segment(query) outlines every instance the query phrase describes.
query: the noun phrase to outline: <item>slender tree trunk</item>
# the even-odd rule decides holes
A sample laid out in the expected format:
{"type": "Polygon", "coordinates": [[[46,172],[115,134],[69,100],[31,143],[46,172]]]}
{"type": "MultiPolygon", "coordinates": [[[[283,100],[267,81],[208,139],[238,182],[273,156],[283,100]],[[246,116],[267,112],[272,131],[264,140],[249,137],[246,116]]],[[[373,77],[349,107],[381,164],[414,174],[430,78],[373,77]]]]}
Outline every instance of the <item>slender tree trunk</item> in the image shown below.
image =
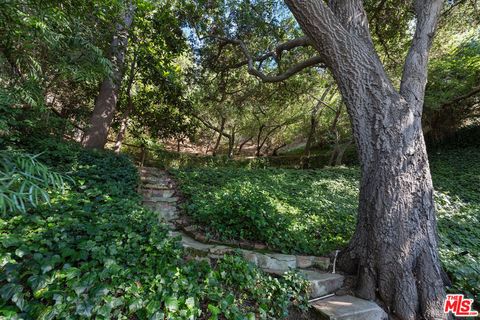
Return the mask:
{"type": "Polygon", "coordinates": [[[136,53],[134,53],[132,61],[130,65],[129,75],[126,94],[127,94],[127,108],[121,119],[120,128],[116,140],[114,148],[114,152],[118,154],[120,152],[125,135],[128,123],[129,116],[133,109],[133,101],[131,93],[135,74],[136,58],[136,53]]]}
{"type": "Polygon", "coordinates": [[[133,20],[135,7],[131,1],[125,11],[121,23],[117,24],[115,34],[111,44],[111,57],[113,68],[113,75],[104,79],[101,85],[90,122],[90,126],[83,141],[83,145],[87,148],[94,148],[103,149],[106,144],[111,123],[115,113],[119,90],[123,75],[123,67],[128,39],[128,32],[133,20]]]}
{"type": "Polygon", "coordinates": [[[254,154],[258,157],[260,156],[261,146],[262,148],[263,144],[261,140],[261,136],[264,128],[266,127],[264,126],[266,125],[262,124],[259,129],[257,137],[256,148],[256,154],[254,154]]]}
{"type": "Polygon", "coordinates": [[[315,134],[317,125],[318,125],[318,122],[316,118],[316,112],[312,112],[312,114],[310,118],[310,126],[308,134],[304,152],[304,156],[309,157],[311,152],[311,148],[315,134]]]}
{"type": "Polygon", "coordinates": [[[235,126],[233,126],[231,130],[228,147],[228,157],[231,158],[234,156],[235,137],[235,126]]]}
{"type": "Polygon", "coordinates": [[[246,139],[242,142],[240,144],[238,148],[237,152],[238,156],[241,152],[246,143],[247,143],[253,139],[253,136],[250,136],[250,137],[246,139]]]}
{"type": "Polygon", "coordinates": [[[320,99],[312,110],[311,112],[310,121],[310,127],[305,147],[304,154],[305,158],[310,156],[311,148],[315,135],[317,126],[318,126],[318,121],[317,119],[319,115],[318,114],[321,107],[325,104],[324,100],[325,100],[332,87],[332,83],[330,86],[325,89],[320,99]]]}
{"type": "Polygon", "coordinates": [[[340,134],[339,134],[337,125],[340,117],[343,104],[344,103],[340,103],[335,113],[335,115],[330,128],[330,133],[335,135],[335,142],[333,151],[328,164],[330,166],[339,165],[343,156],[343,153],[345,150],[342,146],[340,142],[340,134]]]}
{"type": "Polygon", "coordinates": [[[119,131],[117,135],[114,147],[114,152],[118,154],[120,153],[123,141],[124,140],[127,127],[129,118],[130,109],[127,109],[123,115],[121,121],[119,131]]]}
{"type": "Polygon", "coordinates": [[[403,320],[428,319],[447,319],[442,309],[445,294],[442,269],[439,261],[436,222],[433,199],[433,188],[421,124],[421,117],[426,80],[428,53],[443,0],[414,0],[414,8],[416,15],[416,31],[405,63],[400,92],[396,90],[386,74],[372,43],[362,0],[340,1],[330,1],[329,8],[324,1],[302,0],[285,0],[301,26],[331,70],[342,94],[351,119],[353,132],[360,158],[361,174],[359,206],[356,230],[348,248],[341,256],[340,263],[348,272],[357,272],[359,277],[357,293],[360,297],[379,301],[390,313],[403,320]]]}
{"type": "Polygon", "coordinates": [[[220,128],[218,133],[218,137],[214,147],[212,151],[212,155],[215,156],[216,156],[221,140],[221,139],[224,134],[224,129],[226,120],[223,116],[221,119],[221,123],[220,128]]]}
{"type": "Polygon", "coordinates": [[[177,139],[177,152],[179,153],[181,150],[181,144],[183,139],[182,138],[178,138],[180,139],[177,139]]]}

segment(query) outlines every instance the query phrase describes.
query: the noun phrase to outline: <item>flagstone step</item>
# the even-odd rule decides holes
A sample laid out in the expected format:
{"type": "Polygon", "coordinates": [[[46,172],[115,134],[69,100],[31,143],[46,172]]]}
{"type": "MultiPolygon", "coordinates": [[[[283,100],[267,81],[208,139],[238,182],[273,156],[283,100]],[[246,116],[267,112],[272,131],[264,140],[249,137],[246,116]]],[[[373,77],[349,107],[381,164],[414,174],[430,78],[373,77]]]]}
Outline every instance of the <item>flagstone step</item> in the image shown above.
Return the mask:
{"type": "Polygon", "coordinates": [[[348,295],[342,296],[334,296],[314,302],[312,304],[313,308],[317,311],[322,318],[326,320],[387,320],[388,317],[384,310],[375,303],[374,302],[358,298],[348,295]]]}
{"type": "Polygon", "coordinates": [[[316,298],[324,296],[328,294],[333,293],[342,287],[344,280],[344,276],[340,274],[327,273],[310,270],[300,270],[300,274],[302,274],[310,283],[310,298],[316,298]]]}
{"type": "Polygon", "coordinates": [[[171,197],[152,196],[148,197],[144,197],[144,202],[153,203],[151,202],[160,203],[175,203],[178,201],[178,197],[171,196],[171,197]]]}
{"type": "Polygon", "coordinates": [[[161,169],[154,167],[149,167],[145,166],[141,167],[140,170],[139,170],[141,174],[145,174],[161,176],[165,176],[165,171],[161,169]]]}
{"type": "Polygon", "coordinates": [[[167,188],[165,189],[142,189],[142,194],[144,198],[157,197],[170,197],[174,196],[176,192],[174,189],[167,188]]]}
{"type": "Polygon", "coordinates": [[[142,182],[163,183],[172,183],[172,181],[170,178],[159,176],[145,175],[141,175],[140,178],[142,182]]]}
{"type": "Polygon", "coordinates": [[[170,190],[174,188],[169,184],[167,183],[147,183],[142,186],[143,190],[147,189],[156,190],[170,190]]]}

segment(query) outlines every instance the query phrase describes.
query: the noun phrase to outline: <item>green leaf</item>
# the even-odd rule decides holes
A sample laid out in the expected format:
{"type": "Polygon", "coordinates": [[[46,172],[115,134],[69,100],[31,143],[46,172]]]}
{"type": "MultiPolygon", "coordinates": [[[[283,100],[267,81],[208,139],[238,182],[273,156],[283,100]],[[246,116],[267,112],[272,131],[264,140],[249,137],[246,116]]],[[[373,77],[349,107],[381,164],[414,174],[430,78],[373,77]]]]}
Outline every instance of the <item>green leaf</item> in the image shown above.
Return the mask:
{"type": "Polygon", "coordinates": [[[186,299],[185,303],[188,309],[192,310],[195,306],[195,299],[192,297],[190,297],[186,299]]]}
{"type": "Polygon", "coordinates": [[[217,319],[219,317],[217,317],[221,312],[220,308],[217,307],[211,304],[207,304],[209,305],[207,306],[208,310],[212,313],[213,319],[217,319]]]}
{"type": "Polygon", "coordinates": [[[28,282],[30,286],[34,292],[44,288],[47,286],[47,277],[46,277],[43,275],[33,275],[28,278],[28,282]]]}
{"type": "Polygon", "coordinates": [[[83,300],[79,302],[76,307],[76,314],[80,316],[87,317],[91,317],[92,315],[92,311],[94,307],[94,305],[88,300],[83,300]]]}
{"type": "Polygon", "coordinates": [[[11,299],[14,294],[19,294],[22,292],[23,288],[22,286],[14,283],[8,283],[6,284],[0,288],[0,297],[5,301],[7,301],[11,299]]]}
{"type": "Polygon", "coordinates": [[[168,297],[165,301],[165,305],[167,309],[168,310],[173,312],[178,310],[178,301],[176,297],[168,297]]]}
{"type": "Polygon", "coordinates": [[[130,312],[134,312],[142,308],[144,304],[144,301],[142,299],[138,298],[136,299],[134,299],[129,305],[129,310],[130,312]]]}

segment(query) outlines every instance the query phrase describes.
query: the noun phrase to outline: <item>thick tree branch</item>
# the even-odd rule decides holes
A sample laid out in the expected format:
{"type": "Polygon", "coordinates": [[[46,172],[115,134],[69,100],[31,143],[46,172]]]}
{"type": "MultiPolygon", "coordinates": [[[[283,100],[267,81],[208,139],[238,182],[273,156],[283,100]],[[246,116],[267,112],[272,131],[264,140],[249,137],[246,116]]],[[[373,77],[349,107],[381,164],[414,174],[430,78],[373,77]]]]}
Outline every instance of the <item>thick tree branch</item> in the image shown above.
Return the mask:
{"type": "Polygon", "coordinates": [[[294,65],[281,74],[275,75],[269,75],[264,73],[255,67],[254,62],[261,62],[271,57],[278,59],[281,57],[282,52],[301,46],[307,46],[311,44],[306,37],[295,39],[277,46],[275,50],[259,57],[253,57],[249,51],[246,45],[243,41],[236,39],[232,39],[220,37],[216,37],[221,41],[239,46],[246,59],[246,60],[239,63],[236,66],[240,67],[246,64],[248,68],[249,73],[259,78],[264,82],[280,82],[285,80],[296,74],[306,68],[317,65],[323,62],[322,58],[319,56],[315,56],[294,65]]]}
{"type": "Polygon", "coordinates": [[[455,97],[448,101],[442,104],[442,107],[454,104],[455,103],[456,103],[471,97],[477,94],[478,93],[480,93],[480,84],[479,86],[473,87],[472,90],[465,94],[455,97]]]}
{"type": "Polygon", "coordinates": [[[226,133],[221,129],[216,127],[209,122],[198,115],[193,113],[192,116],[198,120],[204,125],[208,128],[216,132],[229,139],[231,138],[230,134],[226,133]]]}
{"type": "MultiPolygon", "coordinates": [[[[306,47],[311,46],[311,41],[306,37],[299,37],[301,38],[296,38],[277,45],[274,49],[262,55],[255,57],[250,58],[255,62],[259,62],[261,63],[270,58],[274,58],[277,61],[279,61],[284,51],[292,50],[299,47],[306,47]]],[[[247,59],[244,60],[230,66],[228,68],[238,68],[248,64],[249,60],[247,59]]],[[[225,38],[215,38],[225,40],[225,38]]],[[[227,43],[231,43],[229,40],[227,43]]]]}
{"type": "Polygon", "coordinates": [[[416,109],[420,109],[423,105],[425,90],[427,79],[427,68],[429,52],[437,24],[443,4],[443,0],[415,0],[414,7],[417,20],[416,29],[410,49],[405,62],[400,89],[400,93],[406,100],[406,101],[416,109]]]}

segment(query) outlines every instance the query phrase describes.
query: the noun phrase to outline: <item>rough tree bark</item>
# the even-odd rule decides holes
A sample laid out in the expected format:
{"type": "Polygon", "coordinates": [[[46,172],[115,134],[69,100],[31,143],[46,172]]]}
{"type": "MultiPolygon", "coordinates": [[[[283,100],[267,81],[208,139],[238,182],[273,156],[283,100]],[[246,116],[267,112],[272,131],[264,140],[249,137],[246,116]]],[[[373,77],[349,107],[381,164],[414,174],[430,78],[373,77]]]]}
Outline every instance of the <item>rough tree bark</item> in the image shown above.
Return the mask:
{"type": "Polygon", "coordinates": [[[104,79],[100,88],[99,94],[96,100],[94,110],[90,120],[90,126],[83,141],[83,145],[87,148],[92,148],[103,149],[107,141],[108,133],[113,117],[115,113],[119,90],[123,74],[123,68],[128,39],[128,32],[133,20],[135,9],[134,4],[130,1],[124,12],[121,22],[117,24],[115,33],[111,45],[111,60],[113,67],[113,72],[111,76],[104,79]]]}
{"type": "Polygon", "coordinates": [[[441,307],[445,294],[437,247],[437,235],[432,183],[421,124],[421,118],[427,75],[428,54],[442,5],[442,0],[415,0],[416,28],[411,47],[405,62],[400,91],[396,90],[387,75],[372,43],[362,0],[331,0],[328,5],[321,0],[285,0],[288,6],[326,64],[331,69],[347,107],[361,163],[361,176],[358,218],[356,231],[347,250],[342,254],[340,263],[350,272],[358,272],[359,277],[357,293],[360,297],[379,301],[391,313],[402,320],[427,319],[446,319],[441,307]]]}

